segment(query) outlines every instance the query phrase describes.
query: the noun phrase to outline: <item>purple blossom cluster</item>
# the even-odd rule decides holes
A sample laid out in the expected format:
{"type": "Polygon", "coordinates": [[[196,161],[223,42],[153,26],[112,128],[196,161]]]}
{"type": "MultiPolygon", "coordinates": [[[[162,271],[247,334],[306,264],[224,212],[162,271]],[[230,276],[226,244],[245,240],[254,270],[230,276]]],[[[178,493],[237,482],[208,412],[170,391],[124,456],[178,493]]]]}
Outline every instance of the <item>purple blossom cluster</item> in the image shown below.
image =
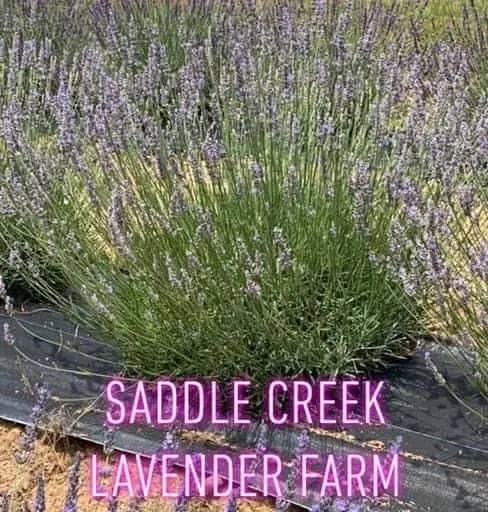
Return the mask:
{"type": "Polygon", "coordinates": [[[51,395],[49,388],[43,384],[37,386],[37,399],[32,409],[30,418],[32,423],[26,427],[25,431],[21,436],[19,440],[20,449],[16,454],[16,459],[17,463],[22,464],[28,463],[32,460],[34,447],[37,437],[41,420],[45,409],[51,395]]]}

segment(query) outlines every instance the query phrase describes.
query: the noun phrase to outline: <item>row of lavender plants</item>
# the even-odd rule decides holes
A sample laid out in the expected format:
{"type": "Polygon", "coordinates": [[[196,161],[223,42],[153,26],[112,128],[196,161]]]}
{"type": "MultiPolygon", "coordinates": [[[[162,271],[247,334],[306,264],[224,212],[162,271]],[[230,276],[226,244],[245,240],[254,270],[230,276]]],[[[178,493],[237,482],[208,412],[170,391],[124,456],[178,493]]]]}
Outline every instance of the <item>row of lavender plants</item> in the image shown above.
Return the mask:
{"type": "Polygon", "coordinates": [[[485,286],[488,273],[486,222],[487,105],[482,70],[482,12],[465,10],[472,31],[427,45],[413,21],[410,31],[402,14],[375,2],[293,2],[258,8],[250,2],[194,2],[186,9],[165,4],[111,5],[107,2],[94,3],[85,18],[88,29],[60,35],[62,46],[32,22],[7,25],[0,40],[1,120],[0,237],[5,247],[6,272],[23,277],[41,296],[118,344],[129,369],[141,376],[196,375],[226,379],[244,373],[260,386],[271,376],[362,373],[404,354],[409,341],[423,331],[448,335],[468,350],[458,352],[486,392],[488,327],[485,286]],[[66,287],[77,292],[67,298],[66,287]]]}

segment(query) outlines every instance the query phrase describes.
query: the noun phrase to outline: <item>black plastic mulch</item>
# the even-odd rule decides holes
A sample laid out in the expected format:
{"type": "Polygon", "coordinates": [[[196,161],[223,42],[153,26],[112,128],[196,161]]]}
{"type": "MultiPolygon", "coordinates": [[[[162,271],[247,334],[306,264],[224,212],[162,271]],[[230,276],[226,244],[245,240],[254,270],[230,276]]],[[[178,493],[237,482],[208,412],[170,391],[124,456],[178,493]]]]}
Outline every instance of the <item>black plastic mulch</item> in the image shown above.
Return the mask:
{"type": "MultiPolygon", "coordinates": [[[[326,453],[361,452],[383,447],[387,450],[391,442],[401,435],[404,472],[402,501],[391,500],[384,506],[378,506],[378,510],[459,512],[464,511],[488,511],[488,428],[481,426],[479,419],[443,388],[439,387],[424,362],[424,350],[430,350],[433,359],[457,395],[474,410],[486,409],[486,404],[472,388],[441,347],[424,343],[412,359],[398,364],[382,377],[389,382],[389,394],[387,402],[389,422],[388,426],[361,428],[348,431],[346,437],[333,432],[310,429],[310,451],[326,453]]],[[[14,319],[0,314],[0,323],[8,322],[15,339],[15,345],[0,344],[0,418],[22,424],[29,424],[34,397],[28,389],[42,378],[50,386],[54,400],[50,418],[51,425],[63,428],[68,435],[102,445],[104,436],[103,423],[104,414],[102,392],[105,383],[122,369],[117,352],[112,346],[97,341],[55,312],[46,308],[31,308],[27,313],[15,313],[14,319]]],[[[162,434],[155,429],[132,427],[117,430],[114,447],[128,453],[153,454],[160,445],[162,434]]],[[[291,460],[300,429],[296,428],[268,430],[268,449],[281,453],[282,459],[291,460]]],[[[255,448],[259,429],[254,425],[251,429],[221,429],[217,431],[236,452],[255,448]]],[[[198,435],[182,447],[185,451],[223,451],[219,439],[202,441],[198,435]]],[[[312,497],[297,496],[294,501],[296,505],[309,508],[314,502],[312,497]]]]}

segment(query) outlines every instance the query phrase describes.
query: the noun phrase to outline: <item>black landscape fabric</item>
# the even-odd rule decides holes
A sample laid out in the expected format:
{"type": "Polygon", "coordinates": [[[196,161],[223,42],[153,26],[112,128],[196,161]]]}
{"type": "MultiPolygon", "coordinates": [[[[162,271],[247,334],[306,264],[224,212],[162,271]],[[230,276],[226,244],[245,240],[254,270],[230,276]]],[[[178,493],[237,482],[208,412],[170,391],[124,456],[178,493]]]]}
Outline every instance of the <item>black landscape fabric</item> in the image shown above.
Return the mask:
{"type": "MultiPolygon", "coordinates": [[[[475,410],[480,410],[483,405],[475,391],[451,362],[444,349],[432,344],[422,344],[410,360],[399,363],[381,377],[389,383],[387,402],[389,424],[385,426],[351,429],[347,434],[310,428],[310,451],[339,454],[345,452],[384,449],[401,434],[402,438],[403,490],[402,501],[388,503],[385,510],[437,511],[441,512],[488,511],[488,430],[480,425],[479,419],[443,388],[438,386],[424,363],[423,351],[429,350],[435,363],[447,379],[457,396],[475,410]]],[[[9,322],[15,339],[15,345],[0,344],[0,418],[22,424],[28,424],[34,397],[29,391],[42,375],[52,391],[53,403],[49,421],[52,428],[62,429],[68,435],[101,444],[104,436],[103,425],[104,413],[103,386],[112,377],[119,374],[123,368],[116,349],[108,344],[99,342],[49,308],[37,307],[11,317],[0,315],[0,323],[9,322]]],[[[221,436],[207,437],[196,435],[183,446],[184,451],[220,451],[224,442],[236,452],[255,448],[258,434],[258,426],[247,429],[212,429],[221,436]]],[[[116,430],[115,448],[128,453],[154,454],[160,445],[162,433],[154,428],[133,426],[116,430]]],[[[268,450],[279,452],[284,460],[291,460],[300,429],[291,428],[267,429],[268,450]]],[[[296,496],[294,504],[308,508],[312,505],[311,497],[296,496]]]]}

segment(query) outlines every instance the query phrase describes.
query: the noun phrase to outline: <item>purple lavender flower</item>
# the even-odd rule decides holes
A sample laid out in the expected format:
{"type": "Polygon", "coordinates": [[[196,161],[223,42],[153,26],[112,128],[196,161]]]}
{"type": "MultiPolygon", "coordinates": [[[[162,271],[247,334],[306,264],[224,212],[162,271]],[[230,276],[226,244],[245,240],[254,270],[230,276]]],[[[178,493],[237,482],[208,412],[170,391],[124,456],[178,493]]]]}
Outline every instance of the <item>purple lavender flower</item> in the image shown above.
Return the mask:
{"type": "Polygon", "coordinates": [[[142,496],[138,496],[138,497],[131,499],[128,503],[127,508],[127,512],[140,512],[141,510],[141,503],[145,501],[143,497],[142,496]]]}
{"type": "Polygon", "coordinates": [[[325,4],[326,4],[326,0],[314,0],[313,4],[314,6],[314,16],[315,16],[319,19],[324,12],[325,4]]]}
{"type": "Polygon", "coordinates": [[[9,345],[13,345],[15,343],[15,339],[12,333],[11,332],[9,323],[5,322],[3,325],[3,339],[5,343],[9,345]]]}
{"type": "Polygon", "coordinates": [[[251,464],[250,472],[255,474],[254,484],[255,482],[256,487],[259,487],[259,482],[258,469],[262,463],[264,455],[267,450],[267,425],[263,422],[260,423],[258,437],[257,442],[255,448],[256,459],[251,464]]]}
{"type": "MultiPolygon", "coordinates": [[[[103,452],[107,460],[113,453],[114,449],[113,444],[114,444],[115,430],[114,428],[104,425],[104,435],[103,452]]],[[[106,462],[100,469],[99,473],[102,478],[110,477],[112,474],[113,466],[108,462],[106,462]]]]}
{"type": "Polygon", "coordinates": [[[111,496],[108,501],[107,510],[109,512],[117,512],[118,508],[118,501],[116,496],[111,496]]]}
{"type": "Polygon", "coordinates": [[[348,500],[344,499],[336,499],[334,502],[333,508],[334,512],[348,512],[349,506],[348,500]]]}
{"type": "Polygon", "coordinates": [[[363,508],[361,504],[357,502],[353,502],[349,504],[348,512],[361,512],[362,508],[363,508]]]}
{"type": "Polygon", "coordinates": [[[260,430],[257,441],[255,450],[258,458],[259,459],[263,457],[267,450],[267,426],[263,421],[260,426],[260,430]]]}
{"type": "Polygon", "coordinates": [[[154,94],[155,91],[158,91],[162,74],[167,66],[166,57],[166,51],[163,45],[158,42],[150,42],[148,49],[148,55],[147,66],[143,73],[142,80],[141,89],[146,96],[150,96],[154,94]]]}
{"type": "Polygon", "coordinates": [[[392,442],[389,452],[390,455],[394,456],[399,454],[403,441],[403,440],[402,436],[398,436],[394,442],[392,442]]]}
{"type": "Polygon", "coordinates": [[[173,190],[170,201],[170,208],[172,213],[176,215],[182,214],[188,211],[188,205],[185,198],[184,192],[181,186],[176,185],[173,190]]]}
{"type": "Polygon", "coordinates": [[[316,137],[323,143],[325,137],[333,134],[335,129],[334,124],[331,119],[327,121],[321,122],[320,122],[317,128],[316,133],[316,137]]]}
{"type": "Polygon", "coordinates": [[[45,497],[45,485],[44,478],[42,472],[37,473],[37,483],[36,494],[34,502],[34,507],[33,505],[34,512],[45,512],[46,508],[45,497]]]}
{"type": "Polygon", "coordinates": [[[283,496],[278,496],[275,503],[274,512],[286,512],[289,510],[290,504],[283,496]]]}
{"type": "Polygon", "coordinates": [[[172,287],[182,290],[184,289],[184,284],[181,278],[178,274],[174,267],[173,262],[171,257],[167,254],[165,259],[168,276],[168,280],[172,287]]]}
{"type": "Polygon", "coordinates": [[[37,55],[37,40],[24,40],[23,45],[21,58],[20,69],[24,70],[30,68],[35,64],[37,55]]]}
{"type": "Polygon", "coordinates": [[[80,474],[81,456],[80,452],[76,452],[73,459],[73,463],[69,473],[68,480],[68,490],[63,511],[64,512],[77,512],[78,508],[77,505],[79,488],[80,484],[80,474]]]}
{"type": "Polygon", "coordinates": [[[318,504],[313,506],[316,508],[316,512],[333,512],[334,503],[334,499],[332,497],[328,496],[323,496],[320,500],[318,504]]]}
{"type": "Polygon", "coordinates": [[[46,385],[42,384],[37,386],[37,400],[32,409],[30,417],[31,421],[31,424],[27,426],[24,432],[21,436],[19,440],[20,449],[15,456],[17,463],[22,464],[30,461],[32,457],[32,454],[37,436],[39,427],[43,412],[50,397],[50,392],[46,385]]]}
{"type": "Polygon", "coordinates": [[[3,116],[0,125],[0,136],[4,138],[8,148],[12,153],[14,155],[18,156],[24,154],[26,150],[26,144],[24,139],[23,120],[22,108],[20,102],[16,99],[14,99],[4,107],[3,116]]]}
{"type": "MultiPolygon", "coordinates": [[[[340,13],[337,22],[337,24],[333,39],[334,48],[335,48],[336,65],[339,66],[341,62],[344,62],[348,56],[348,50],[346,40],[347,30],[349,25],[350,17],[350,13],[347,11],[345,11],[340,13]]],[[[348,10],[351,8],[348,6],[348,10]]]]}
{"type": "Polygon", "coordinates": [[[225,505],[224,511],[227,512],[237,512],[238,508],[238,501],[235,492],[232,492],[231,496],[228,499],[225,505]]]}
{"type": "Polygon", "coordinates": [[[72,92],[67,82],[66,72],[65,74],[64,70],[60,78],[60,83],[56,99],[55,110],[58,126],[58,139],[61,151],[68,153],[70,153],[76,139],[75,126],[75,117],[71,101],[72,92]]]}
{"type": "Polygon", "coordinates": [[[363,60],[368,57],[371,53],[371,49],[373,45],[374,41],[374,27],[372,23],[370,23],[366,32],[361,38],[359,42],[358,49],[358,54],[361,60],[363,60]]]}
{"type": "Polygon", "coordinates": [[[187,250],[186,253],[189,269],[194,269],[196,270],[201,268],[201,264],[197,256],[190,251],[187,250]]]}
{"type": "MultiPolygon", "coordinates": [[[[288,102],[292,102],[294,95],[295,76],[290,66],[285,64],[283,71],[284,77],[284,84],[283,95],[284,101],[288,102]]],[[[293,125],[291,130],[293,139],[295,137],[294,133],[296,129],[293,125]]],[[[298,122],[295,116],[292,123],[298,122]]],[[[299,132],[299,126],[298,129],[299,132]]]]}
{"type": "Polygon", "coordinates": [[[252,277],[248,275],[246,277],[245,293],[251,297],[258,298],[261,296],[261,285],[252,277]]]}
{"type": "MultiPolygon", "coordinates": [[[[157,451],[157,455],[168,451],[176,452],[179,448],[179,441],[177,437],[178,435],[177,428],[172,424],[170,428],[166,433],[164,437],[161,442],[159,449],[157,451]]],[[[162,460],[158,458],[158,466],[161,471],[162,469],[162,460]]]]}
{"type": "Polygon", "coordinates": [[[294,474],[295,480],[300,473],[301,461],[303,455],[309,446],[310,441],[308,432],[305,428],[299,436],[297,441],[297,445],[295,449],[294,459],[292,465],[292,471],[294,474]]]}
{"type": "Polygon", "coordinates": [[[13,36],[12,40],[12,44],[9,51],[9,61],[7,81],[7,90],[10,98],[14,97],[16,93],[18,76],[20,76],[19,70],[20,64],[20,36],[17,31],[13,36]]]}
{"type": "Polygon", "coordinates": [[[176,433],[174,427],[166,432],[165,436],[161,443],[161,450],[163,451],[167,451],[169,450],[174,451],[178,450],[179,446],[179,442],[177,438],[176,437],[176,433]]]}
{"type": "Polygon", "coordinates": [[[109,478],[112,474],[113,470],[113,466],[112,465],[108,463],[105,463],[100,467],[99,472],[99,476],[102,478],[109,478]]]}
{"type": "Polygon", "coordinates": [[[185,495],[185,489],[183,484],[182,484],[179,491],[175,504],[174,508],[174,512],[188,512],[191,497],[185,495]]]}
{"type": "Polygon", "coordinates": [[[212,218],[212,211],[208,208],[203,208],[199,206],[197,207],[198,219],[198,225],[196,229],[196,236],[198,241],[204,238],[211,238],[215,234],[215,230],[212,218]]]}
{"type": "Polygon", "coordinates": [[[264,177],[263,169],[262,168],[259,164],[255,163],[253,163],[250,167],[250,171],[252,179],[253,189],[253,193],[256,193],[259,189],[264,177]]]}
{"type": "Polygon", "coordinates": [[[367,234],[368,232],[366,217],[371,205],[373,198],[373,187],[371,183],[371,174],[370,165],[366,162],[359,162],[354,173],[351,178],[350,182],[351,190],[353,195],[355,211],[354,214],[358,228],[362,233],[367,234]]]}
{"type": "Polygon", "coordinates": [[[296,200],[298,196],[299,188],[299,181],[297,169],[294,165],[290,164],[288,170],[284,185],[284,195],[286,199],[291,200],[296,200]]]}
{"type": "Polygon", "coordinates": [[[279,496],[276,501],[275,511],[286,512],[290,506],[290,499],[292,499],[296,491],[296,482],[299,474],[301,463],[301,458],[308,447],[309,443],[309,436],[307,431],[303,430],[298,438],[294,456],[292,463],[292,467],[288,475],[286,482],[285,492],[284,496],[279,496]]]}
{"type": "Polygon", "coordinates": [[[292,267],[294,262],[292,255],[292,250],[288,245],[283,234],[283,230],[278,227],[273,228],[273,239],[274,243],[278,250],[277,265],[280,270],[286,270],[292,267]]]}
{"type": "Polygon", "coordinates": [[[285,41],[289,42],[292,37],[293,26],[292,22],[291,13],[289,7],[285,5],[281,5],[280,8],[279,24],[280,32],[280,36],[285,41]]]}
{"type": "Polygon", "coordinates": [[[112,240],[120,251],[122,255],[129,257],[133,257],[129,243],[129,239],[124,229],[123,208],[122,194],[119,188],[117,186],[112,193],[111,202],[108,214],[108,221],[110,233],[112,240]]]}
{"type": "Polygon", "coordinates": [[[485,280],[488,278],[488,245],[485,241],[481,241],[476,248],[470,248],[470,269],[473,275],[478,276],[485,280]]]}
{"type": "Polygon", "coordinates": [[[5,283],[2,276],[0,274],[0,300],[5,301],[7,296],[7,291],[5,283]]]}
{"type": "MultiPolygon", "coordinates": [[[[215,165],[225,154],[225,149],[221,143],[212,135],[208,134],[205,140],[202,145],[202,150],[204,154],[206,160],[211,167],[215,166],[215,165]]],[[[214,172],[212,172],[211,177],[214,176],[214,172]]]]}
{"type": "Polygon", "coordinates": [[[471,296],[469,286],[466,280],[462,277],[458,277],[452,280],[452,289],[458,293],[459,297],[459,301],[462,306],[468,306],[471,296]]]}
{"type": "Polygon", "coordinates": [[[292,140],[296,142],[299,139],[301,131],[300,119],[295,115],[293,115],[291,125],[291,136],[292,140]]]}
{"type": "MultiPolygon", "coordinates": [[[[180,98],[180,103],[178,117],[183,123],[193,120],[197,114],[200,101],[201,93],[205,84],[205,75],[203,69],[204,56],[203,55],[203,47],[190,47],[188,51],[189,57],[189,63],[178,71],[179,84],[181,93],[180,98]]],[[[187,123],[185,126],[188,128],[190,127],[187,123]]]]}
{"type": "Polygon", "coordinates": [[[8,494],[4,492],[0,492],[0,512],[9,512],[10,507],[9,503],[9,499],[8,494]]]}

